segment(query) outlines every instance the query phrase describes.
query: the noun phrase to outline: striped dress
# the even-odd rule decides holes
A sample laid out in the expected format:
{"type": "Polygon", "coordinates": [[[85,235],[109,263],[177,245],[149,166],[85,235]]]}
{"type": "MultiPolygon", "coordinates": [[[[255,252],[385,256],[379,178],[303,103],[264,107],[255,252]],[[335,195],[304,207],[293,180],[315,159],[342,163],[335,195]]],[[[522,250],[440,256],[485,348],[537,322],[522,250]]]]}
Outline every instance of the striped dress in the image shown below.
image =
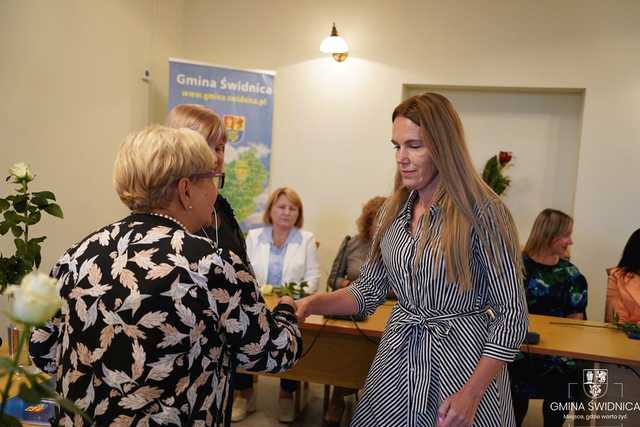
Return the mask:
{"type": "MultiPolygon", "coordinates": [[[[356,409],[351,427],[398,426],[437,426],[437,409],[444,400],[460,390],[473,373],[482,355],[509,362],[514,359],[527,332],[527,309],[525,295],[512,259],[506,255],[506,262],[499,269],[492,263],[476,232],[471,232],[471,268],[473,289],[462,293],[456,284],[447,283],[444,261],[437,253],[442,235],[442,208],[436,201],[420,221],[429,221],[432,233],[417,268],[413,269],[419,236],[411,236],[411,214],[419,195],[413,191],[381,241],[382,260],[366,262],[359,278],[349,289],[356,300],[361,314],[371,314],[384,300],[389,289],[394,289],[399,301],[391,313],[365,384],[363,396],[356,409]]],[[[474,426],[506,427],[515,425],[507,369],[502,369],[494,378],[482,398],[475,416],[474,426]]],[[[507,252],[504,242],[490,242],[490,250],[507,252]]],[[[493,224],[490,218],[484,218],[483,224],[493,224]]]]}

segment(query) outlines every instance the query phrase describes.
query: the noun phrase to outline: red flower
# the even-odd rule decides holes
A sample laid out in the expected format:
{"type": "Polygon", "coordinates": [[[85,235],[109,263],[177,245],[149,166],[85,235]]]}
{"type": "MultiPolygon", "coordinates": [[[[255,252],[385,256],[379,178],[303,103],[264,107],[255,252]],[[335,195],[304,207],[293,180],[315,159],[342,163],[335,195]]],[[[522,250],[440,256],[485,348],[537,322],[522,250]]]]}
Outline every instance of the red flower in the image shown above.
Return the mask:
{"type": "Polygon", "coordinates": [[[498,155],[498,159],[500,166],[504,166],[510,162],[512,158],[512,152],[508,151],[499,151],[498,155]]]}

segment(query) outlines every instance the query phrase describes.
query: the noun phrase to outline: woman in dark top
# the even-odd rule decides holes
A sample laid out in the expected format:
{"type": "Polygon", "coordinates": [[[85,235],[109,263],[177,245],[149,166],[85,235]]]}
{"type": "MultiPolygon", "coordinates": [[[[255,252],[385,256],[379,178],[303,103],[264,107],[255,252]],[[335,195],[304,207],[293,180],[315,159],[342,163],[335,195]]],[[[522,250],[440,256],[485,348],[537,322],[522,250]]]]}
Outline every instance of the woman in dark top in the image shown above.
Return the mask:
{"type": "Polygon", "coordinates": [[[358,234],[352,238],[348,236],[344,239],[334,260],[327,284],[330,289],[337,290],[345,287],[358,278],[362,266],[366,260],[371,247],[371,242],[375,230],[374,223],[379,211],[386,199],[385,197],[374,197],[368,201],[363,207],[361,214],[356,222],[358,230],[358,234]]]}
{"type": "MultiPolygon", "coordinates": [[[[166,125],[175,128],[188,128],[199,132],[205,139],[217,159],[217,171],[223,173],[225,148],[227,140],[223,122],[217,114],[209,108],[196,104],[179,104],[172,108],[168,114],[166,120],[166,125]]],[[[229,250],[239,256],[250,272],[254,274],[247,252],[245,239],[230,204],[223,196],[219,194],[214,205],[212,222],[211,226],[204,228],[200,234],[216,242],[221,247],[229,250]]],[[[238,391],[233,406],[231,420],[235,422],[245,418],[249,412],[255,411],[255,400],[248,399],[242,395],[253,387],[253,376],[246,374],[234,374],[232,381],[232,389],[238,391]]]]}
{"type": "MultiPolygon", "coordinates": [[[[29,349],[34,365],[57,377],[57,391],[87,413],[97,426],[227,426],[231,412],[230,379],[235,365],[251,371],[277,372],[289,368],[300,357],[302,343],[294,312],[294,300],[285,297],[272,313],[267,310],[253,278],[238,256],[195,233],[211,223],[212,209],[221,179],[215,168],[216,161],[200,134],[190,130],[152,126],[129,137],[119,150],[114,169],[114,184],[119,197],[132,212],[127,217],[99,229],[68,250],[58,261],[51,273],[58,281],[63,302],[61,310],[49,323],[33,331],[29,349]]],[[[84,425],[83,419],[63,411],[60,425],[84,425]]]]}
{"type": "MultiPolygon", "coordinates": [[[[572,218],[560,211],[552,209],[545,209],[537,216],[523,254],[526,273],[525,284],[529,313],[542,315],[580,319],[586,319],[587,293],[587,283],[585,278],[571,262],[564,258],[568,252],[568,248],[573,242],[571,238],[573,223],[572,218]]],[[[559,356],[540,356],[520,354],[514,363],[509,366],[512,383],[512,394],[517,425],[520,426],[527,412],[529,398],[544,398],[543,409],[544,427],[562,426],[566,412],[550,403],[564,403],[575,400],[578,396],[568,396],[569,383],[577,383],[581,381],[578,361],[559,356]]]]}

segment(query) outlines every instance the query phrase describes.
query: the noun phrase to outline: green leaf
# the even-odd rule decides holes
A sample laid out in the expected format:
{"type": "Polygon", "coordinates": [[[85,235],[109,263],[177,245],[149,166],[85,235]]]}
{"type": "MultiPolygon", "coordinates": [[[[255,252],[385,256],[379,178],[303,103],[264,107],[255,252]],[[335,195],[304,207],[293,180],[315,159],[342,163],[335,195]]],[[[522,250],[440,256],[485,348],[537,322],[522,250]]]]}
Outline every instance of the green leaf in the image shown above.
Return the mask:
{"type": "Polygon", "coordinates": [[[10,222],[6,221],[0,223],[0,235],[4,235],[11,229],[12,225],[10,222]]]}
{"type": "Polygon", "coordinates": [[[36,224],[40,221],[41,217],[41,213],[38,211],[35,212],[35,213],[28,215],[27,220],[27,224],[32,225],[36,224]]]}
{"type": "Polygon", "coordinates": [[[9,211],[5,211],[3,215],[6,221],[8,221],[12,223],[12,225],[21,222],[23,218],[22,216],[17,214],[16,212],[12,210],[7,210],[9,211]]]}
{"type": "Polygon", "coordinates": [[[17,252],[26,253],[28,248],[27,244],[24,240],[20,239],[14,239],[14,243],[16,247],[17,251],[17,252]]]}
{"type": "Polygon", "coordinates": [[[41,259],[41,248],[40,246],[41,240],[37,239],[32,239],[27,243],[28,250],[28,254],[29,258],[33,260],[37,269],[40,265],[41,259]]]}
{"type": "Polygon", "coordinates": [[[33,238],[29,240],[29,244],[40,244],[46,240],[46,236],[42,236],[42,237],[33,238]]]}
{"type": "Polygon", "coordinates": [[[41,381],[36,381],[32,382],[32,385],[42,397],[47,398],[59,398],[54,389],[51,387],[49,385],[45,380],[41,381]]]}
{"type": "Polygon", "coordinates": [[[20,422],[14,417],[7,414],[0,414],[0,426],[5,427],[20,427],[22,426],[20,422]]]}
{"type": "Polygon", "coordinates": [[[36,196],[31,199],[31,203],[35,205],[40,208],[44,208],[50,204],[45,198],[39,197],[36,196]]]}
{"type": "Polygon", "coordinates": [[[31,270],[32,264],[27,262],[23,257],[14,256],[8,257],[9,258],[0,257],[0,284],[4,285],[20,283],[21,279],[27,272],[31,270]]]}
{"type": "Polygon", "coordinates": [[[36,390],[25,383],[22,383],[20,386],[18,395],[22,399],[29,403],[33,404],[39,402],[43,396],[36,390]]]}
{"type": "Polygon", "coordinates": [[[56,198],[53,192],[47,191],[41,191],[39,192],[32,192],[33,196],[40,198],[51,200],[56,200],[56,198]]]}
{"type": "Polygon", "coordinates": [[[0,357],[0,369],[7,370],[5,371],[10,371],[14,370],[15,366],[15,364],[13,360],[7,357],[0,357]]]}
{"type": "Polygon", "coordinates": [[[26,213],[27,209],[28,196],[26,194],[18,196],[17,196],[14,202],[13,201],[13,206],[16,212],[22,213],[26,213]]]}
{"type": "Polygon", "coordinates": [[[6,199],[0,198],[0,212],[5,210],[9,208],[10,206],[10,204],[6,199]]]}
{"type": "Polygon", "coordinates": [[[44,208],[45,211],[51,215],[59,218],[63,218],[63,214],[62,210],[60,206],[54,203],[52,203],[44,208]]]}
{"type": "Polygon", "coordinates": [[[29,253],[29,248],[27,244],[24,240],[20,239],[14,239],[14,243],[16,247],[16,257],[21,258],[24,262],[30,266],[33,264],[33,259],[29,253]]]}
{"type": "Polygon", "coordinates": [[[23,233],[23,229],[21,227],[17,226],[12,226],[11,228],[12,234],[16,237],[21,237],[23,233]]]}

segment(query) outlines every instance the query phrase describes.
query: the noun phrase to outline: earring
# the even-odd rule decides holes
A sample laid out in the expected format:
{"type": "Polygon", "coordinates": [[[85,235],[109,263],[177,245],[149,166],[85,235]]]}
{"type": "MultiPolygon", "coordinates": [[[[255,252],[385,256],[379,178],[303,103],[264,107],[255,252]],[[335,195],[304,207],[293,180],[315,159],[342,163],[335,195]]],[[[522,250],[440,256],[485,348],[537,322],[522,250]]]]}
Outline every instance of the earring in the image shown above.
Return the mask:
{"type": "Polygon", "coordinates": [[[191,204],[189,207],[188,205],[188,209],[192,209],[192,208],[191,204]]]}

